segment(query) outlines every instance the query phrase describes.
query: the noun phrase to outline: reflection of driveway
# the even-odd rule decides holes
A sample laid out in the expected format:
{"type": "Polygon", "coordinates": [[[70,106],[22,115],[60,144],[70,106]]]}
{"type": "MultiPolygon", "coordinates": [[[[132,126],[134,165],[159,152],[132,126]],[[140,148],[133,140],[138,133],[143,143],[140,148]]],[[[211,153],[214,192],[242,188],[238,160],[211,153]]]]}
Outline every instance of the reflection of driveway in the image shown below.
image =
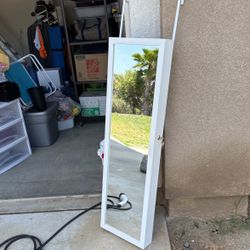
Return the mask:
{"type": "Polygon", "coordinates": [[[127,146],[123,144],[117,140],[112,138],[110,142],[110,152],[112,151],[112,153],[110,153],[110,159],[116,166],[122,165],[124,162],[127,166],[127,168],[133,171],[135,165],[139,165],[140,166],[141,161],[144,155],[142,151],[135,149],[131,147],[127,146]]]}
{"type": "Polygon", "coordinates": [[[128,149],[136,151],[144,155],[147,155],[148,153],[148,149],[146,149],[135,147],[127,146],[117,139],[115,137],[111,136],[111,141],[115,143],[117,143],[121,146],[123,146],[128,149]]]}
{"type": "Polygon", "coordinates": [[[133,206],[133,209],[128,211],[119,211],[109,210],[107,219],[107,223],[126,233],[138,239],[139,240],[142,215],[143,203],[145,180],[145,174],[140,172],[140,167],[141,161],[144,155],[143,154],[128,147],[118,142],[111,139],[110,144],[110,155],[109,174],[109,178],[108,195],[119,195],[120,193],[124,193],[127,195],[133,206]]]}

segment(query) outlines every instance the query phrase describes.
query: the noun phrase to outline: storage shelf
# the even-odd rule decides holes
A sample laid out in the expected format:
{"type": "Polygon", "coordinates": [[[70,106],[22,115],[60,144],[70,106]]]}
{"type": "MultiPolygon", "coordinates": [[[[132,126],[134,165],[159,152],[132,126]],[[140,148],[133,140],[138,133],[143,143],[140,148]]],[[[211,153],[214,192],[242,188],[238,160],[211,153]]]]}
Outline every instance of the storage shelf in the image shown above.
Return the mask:
{"type": "Polygon", "coordinates": [[[91,81],[77,81],[77,84],[102,84],[107,82],[107,80],[100,80],[96,81],[95,80],[91,81]]]}
{"type": "Polygon", "coordinates": [[[86,45],[95,44],[99,44],[106,43],[109,41],[107,40],[99,40],[97,41],[75,41],[69,42],[69,45],[72,46],[86,45]]]}
{"type": "Polygon", "coordinates": [[[105,122],[105,116],[94,116],[90,117],[82,116],[81,114],[81,125],[82,127],[85,123],[100,122],[105,122]]]}
{"type": "MultiPolygon", "coordinates": [[[[78,41],[73,38],[70,36],[68,28],[66,15],[65,10],[65,0],[59,0],[61,9],[62,19],[65,33],[67,48],[69,55],[69,65],[71,70],[72,76],[72,81],[74,86],[74,90],[77,97],[79,96],[78,89],[78,84],[82,84],[77,82],[77,76],[75,70],[75,66],[73,53],[76,48],[73,46],[88,45],[99,45],[103,44],[104,46],[108,45],[108,40],[110,36],[109,25],[110,27],[109,18],[107,0],[103,0],[101,6],[103,6],[105,10],[104,14],[105,20],[106,26],[106,30],[107,38],[103,40],[87,41],[78,41]]],[[[103,14],[104,13],[97,13],[96,12],[97,16],[102,16],[103,14]]],[[[86,7],[91,6],[91,4],[86,5],[86,7]]]]}
{"type": "Polygon", "coordinates": [[[27,138],[27,136],[21,136],[23,137],[19,138],[12,142],[0,148],[0,153],[2,153],[14,147],[20,143],[26,140],[27,138]]]}
{"type": "Polygon", "coordinates": [[[10,163],[6,163],[4,166],[0,167],[0,174],[1,174],[9,170],[17,165],[29,157],[31,155],[28,153],[26,153],[14,160],[12,160],[14,161],[10,163]]]}
{"type": "Polygon", "coordinates": [[[0,131],[2,131],[18,123],[22,121],[22,118],[18,118],[14,120],[13,120],[2,125],[0,125],[0,131]]]}

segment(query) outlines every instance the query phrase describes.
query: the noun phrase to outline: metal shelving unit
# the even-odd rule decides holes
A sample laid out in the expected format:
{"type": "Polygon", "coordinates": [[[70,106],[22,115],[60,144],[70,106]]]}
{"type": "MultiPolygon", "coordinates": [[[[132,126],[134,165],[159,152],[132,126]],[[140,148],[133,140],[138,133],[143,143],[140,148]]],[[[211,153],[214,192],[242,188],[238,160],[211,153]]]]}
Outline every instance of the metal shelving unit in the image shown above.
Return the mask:
{"type": "Polygon", "coordinates": [[[107,81],[100,80],[96,80],[94,81],[77,81],[77,84],[102,84],[106,82],[107,81]]]}
{"type": "Polygon", "coordinates": [[[97,44],[107,43],[109,41],[107,40],[101,40],[97,41],[83,41],[69,42],[69,45],[72,46],[84,45],[97,44]]]}
{"type": "MultiPolygon", "coordinates": [[[[72,79],[74,86],[75,93],[78,97],[79,95],[77,85],[82,84],[82,85],[87,84],[102,84],[105,82],[103,81],[77,81],[76,73],[75,69],[74,60],[73,55],[74,57],[74,47],[77,46],[87,45],[102,44],[106,44],[108,43],[108,39],[104,40],[88,41],[71,41],[69,35],[66,17],[65,13],[65,9],[64,0],[60,0],[60,5],[62,14],[62,18],[64,26],[66,41],[69,58],[69,65],[71,69],[72,75],[72,79]]],[[[103,4],[105,8],[105,16],[106,28],[107,36],[108,38],[110,34],[109,29],[109,23],[107,9],[107,0],[103,0],[103,4]]],[[[84,85],[83,88],[84,90],[84,85]]]]}

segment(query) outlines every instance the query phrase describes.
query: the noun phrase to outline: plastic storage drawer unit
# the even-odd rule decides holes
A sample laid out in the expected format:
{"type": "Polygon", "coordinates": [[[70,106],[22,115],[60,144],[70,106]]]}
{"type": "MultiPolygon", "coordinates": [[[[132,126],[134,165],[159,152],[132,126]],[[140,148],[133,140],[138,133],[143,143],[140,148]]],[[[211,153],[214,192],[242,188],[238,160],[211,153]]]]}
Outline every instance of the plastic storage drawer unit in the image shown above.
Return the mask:
{"type": "Polygon", "coordinates": [[[57,112],[57,106],[58,106],[56,102],[48,102],[47,104],[47,108],[46,110],[42,112],[38,112],[34,109],[30,109],[28,112],[24,113],[24,117],[31,146],[36,147],[48,146],[52,144],[57,140],[58,136],[57,112]]]}

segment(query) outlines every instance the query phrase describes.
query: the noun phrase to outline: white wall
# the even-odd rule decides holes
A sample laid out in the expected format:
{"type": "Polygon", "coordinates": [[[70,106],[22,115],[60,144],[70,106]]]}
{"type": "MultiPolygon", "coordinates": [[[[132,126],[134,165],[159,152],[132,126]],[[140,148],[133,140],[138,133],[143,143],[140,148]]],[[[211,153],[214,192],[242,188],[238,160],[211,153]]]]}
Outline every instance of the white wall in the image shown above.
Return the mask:
{"type": "Polygon", "coordinates": [[[129,28],[130,32],[127,31],[127,36],[141,38],[160,38],[161,36],[160,19],[160,1],[158,0],[129,0],[127,4],[128,6],[128,12],[129,20],[125,17],[125,25],[130,27],[129,28]]]}
{"type": "Polygon", "coordinates": [[[28,52],[27,31],[27,27],[31,25],[35,21],[34,17],[31,17],[30,13],[34,10],[35,0],[1,0],[0,15],[0,32],[8,41],[13,47],[16,50],[21,54],[27,54],[28,52]]]}

